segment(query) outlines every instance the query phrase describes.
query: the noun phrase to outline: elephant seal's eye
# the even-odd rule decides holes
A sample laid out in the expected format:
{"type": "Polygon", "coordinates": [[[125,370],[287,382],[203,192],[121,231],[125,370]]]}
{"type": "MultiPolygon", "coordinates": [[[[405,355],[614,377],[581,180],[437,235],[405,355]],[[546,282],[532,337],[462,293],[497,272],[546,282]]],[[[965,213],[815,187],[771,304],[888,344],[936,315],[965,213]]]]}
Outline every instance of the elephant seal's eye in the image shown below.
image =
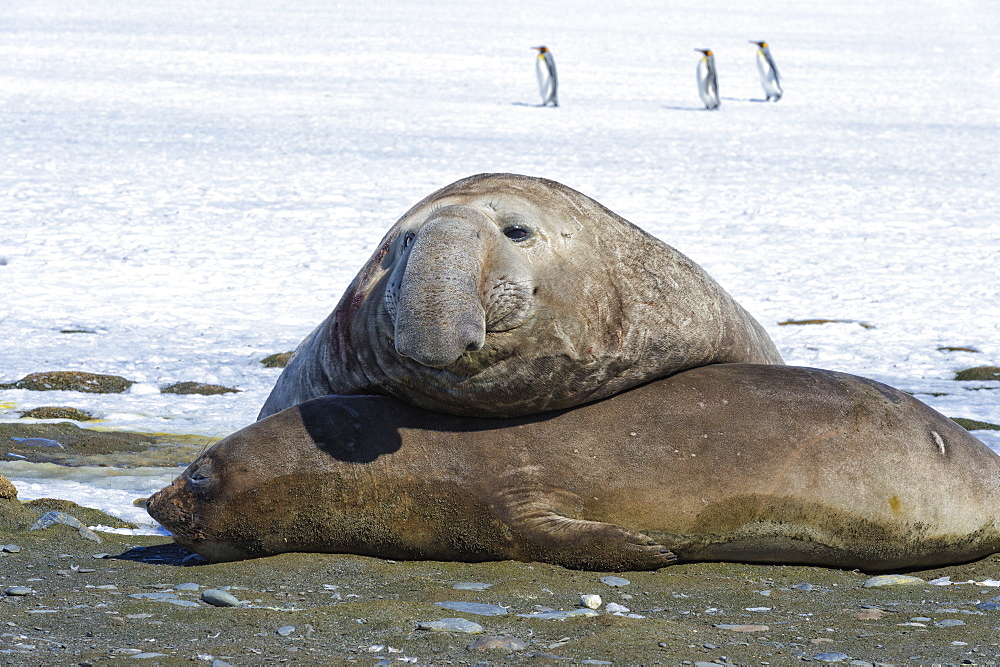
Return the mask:
{"type": "Polygon", "coordinates": [[[191,471],[187,475],[189,480],[196,484],[204,483],[211,479],[212,472],[210,464],[204,464],[191,471]]]}
{"type": "Polygon", "coordinates": [[[530,230],[520,225],[511,225],[506,227],[502,230],[504,235],[511,240],[515,242],[520,242],[528,239],[532,235],[530,230]]]}
{"type": "Polygon", "coordinates": [[[415,237],[415,233],[407,233],[404,237],[402,245],[404,249],[409,247],[412,243],[415,237]]]}

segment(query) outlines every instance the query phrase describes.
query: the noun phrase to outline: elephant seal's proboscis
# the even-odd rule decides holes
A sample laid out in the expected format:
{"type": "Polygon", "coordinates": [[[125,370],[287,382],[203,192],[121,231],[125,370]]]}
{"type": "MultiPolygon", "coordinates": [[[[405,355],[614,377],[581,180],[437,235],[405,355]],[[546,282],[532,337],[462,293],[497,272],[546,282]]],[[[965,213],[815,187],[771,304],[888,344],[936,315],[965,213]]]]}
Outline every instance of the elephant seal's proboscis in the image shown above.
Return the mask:
{"type": "Polygon", "coordinates": [[[265,403],[260,418],[315,397],[332,394],[389,394],[417,406],[454,414],[493,417],[520,416],[580,405],[685,369],[717,362],[783,363],[778,352],[763,327],[696,263],[581,193],[551,180],[511,174],[483,174],[463,179],[436,192],[413,207],[390,229],[374,254],[347,289],[333,313],[299,345],[265,403]]]}
{"type": "Polygon", "coordinates": [[[147,511],[173,533],[177,542],[216,562],[292,551],[350,553],[386,558],[474,561],[512,559],[599,570],[653,569],[680,559],[812,564],[870,570],[924,567],[971,560],[999,550],[1000,457],[955,423],[903,392],[871,380],[834,372],[785,366],[728,364],[696,368],[583,407],[533,417],[499,420],[456,417],[426,411],[385,396],[324,397],[293,407],[241,430],[213,446],[169,486],[149,499],[147,511]]]}

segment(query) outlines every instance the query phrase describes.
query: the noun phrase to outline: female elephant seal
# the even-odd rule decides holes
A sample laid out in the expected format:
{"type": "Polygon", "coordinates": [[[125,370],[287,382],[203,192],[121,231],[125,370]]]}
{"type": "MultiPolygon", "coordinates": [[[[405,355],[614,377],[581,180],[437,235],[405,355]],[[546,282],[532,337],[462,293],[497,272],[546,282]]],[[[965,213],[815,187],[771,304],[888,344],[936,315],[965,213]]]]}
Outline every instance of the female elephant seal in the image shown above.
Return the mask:
{"type": "Polygon", "coordinates": [[[347,290],[333,313],[301,343],[261,410],[260,419],[311,398],[331,394],[384,394],[431,410],[475,416],[510,417],[569,407],[604,397],[687,368],[721,362],[783,363],[774,345],[760,324],[693,261],[577,191],[550,180],[510,174],[482,174],[455,182],[421,201],[395,224],[347,290]]]}
{"type": "Polygon", "coordinates": [[[386,558],[476,561],[512,559],[599,570],[652,569],[679,559],[799,563],[871,570],[934,566],[977,558],[1000,550],[997,499],[1000,495],[1000,458],[956,424],[901,391],[860,377],[808,368],[736,364],[699,367],[577,409],[507,420],[466,418],[432,413],[384,396],[322,397],[289,409],[239,431],[210,448],[171,484],[150,498],[146,509],[185,546],[216,562],[294,551],[352,553],[386,558]]]}

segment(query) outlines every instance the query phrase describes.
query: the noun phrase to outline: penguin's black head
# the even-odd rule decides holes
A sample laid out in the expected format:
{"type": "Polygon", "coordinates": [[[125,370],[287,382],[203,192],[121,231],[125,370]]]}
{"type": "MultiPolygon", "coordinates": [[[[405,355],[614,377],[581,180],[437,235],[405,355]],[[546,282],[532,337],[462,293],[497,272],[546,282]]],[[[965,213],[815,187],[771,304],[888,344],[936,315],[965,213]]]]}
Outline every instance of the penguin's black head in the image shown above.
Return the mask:
{"type": "Polygon", "coordinates": [[[703,54],[706,56],[712,56],[713,52],[709,49],[700,49],[696,48],[694,50],[703,54]]]}
{"type": "Polygon", "coordinates": [[[540,54],[548,52],[548,48],[545,45],[533,47],[531,49],[538,50],[540,54]]]}
{"type": "Polygon", "coordinates": [[[752,43],[756,45],[761,48],[766,48],[767,46],[767,42],[765,41],[756,41],[750,40],[750,43],[752,43]]]}

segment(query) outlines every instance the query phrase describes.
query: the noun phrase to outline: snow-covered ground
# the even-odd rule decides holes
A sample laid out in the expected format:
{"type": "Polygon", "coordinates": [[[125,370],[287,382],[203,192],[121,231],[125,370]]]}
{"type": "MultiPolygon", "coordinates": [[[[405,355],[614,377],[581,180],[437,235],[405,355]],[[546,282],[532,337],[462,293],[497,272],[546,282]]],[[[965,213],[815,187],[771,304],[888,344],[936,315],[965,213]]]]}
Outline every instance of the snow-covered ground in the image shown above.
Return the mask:
{"type": "MultiPolygon", "coordinates": [[[[947,415],[1000,423],[1000,383],[953,382],[955,369],[1000,364],[1000,58],[1000,5],[983,0],[805,3],[786,0],[751,5],[733,0],[661,2],[650,0],[480,3],[236,0],[163,2],[112,0],[6,0],[0,14],[0,382],[51,369],[118,374],[140,382],[126,395],[0,391],[0,420],[39,405],[71,405],[100,415],[103,428],[222,436],[252,421],[279,372],[259,365],[262,357],[290,349],[328,313],[388,227],[413,203],[443,185],[479,171],[511,171],[553,178],[593,197],[698,261],[763,323],[789,363],[837,369],[877,379],[912,392],[947,415]],[[751,40],[768,39],[783,78],[785,97],[777,104],[762,103],[751,40]],[[715,50],[723,102],[717,113],[703,110],[695,87],[696,46],[715,50]],[[560,73],[559,108],[539,108],[532,45],[549,45],[560,73]],[[157,390],[180,380],[240,387],[243,393],[214,397],[161,395],[157,390]],[[778,326],[783,320],[840,319],[846,323],[778,326]],[[973,347],[978,353],[940,351],[943,346],[973,347]]],[[[50,491],[39,475],[0,464],[27,498],[50,491]]],[[[90,492],[85,503],[114,510],[121,503],[90,492]]],[[[977,431],[987,444],[1000,449],[1000,431],[977,431]]]]}

